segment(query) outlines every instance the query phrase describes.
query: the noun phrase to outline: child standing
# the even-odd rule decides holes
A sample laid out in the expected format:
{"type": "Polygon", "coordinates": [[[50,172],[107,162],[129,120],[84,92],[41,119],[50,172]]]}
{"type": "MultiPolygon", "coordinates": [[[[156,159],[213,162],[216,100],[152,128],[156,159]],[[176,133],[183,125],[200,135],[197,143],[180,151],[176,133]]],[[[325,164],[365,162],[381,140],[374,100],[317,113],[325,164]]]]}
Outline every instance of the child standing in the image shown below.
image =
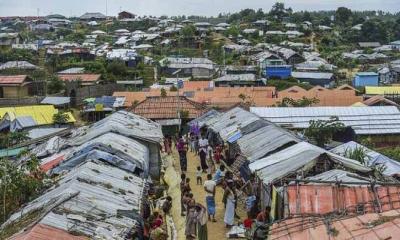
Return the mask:
{"type": "Polygon", "coordinates": [[[197,185],[201,185],[203,184],[202,181],[202,170],[200,166],[198,166],[197,169],[196,173],[197,185]]]}

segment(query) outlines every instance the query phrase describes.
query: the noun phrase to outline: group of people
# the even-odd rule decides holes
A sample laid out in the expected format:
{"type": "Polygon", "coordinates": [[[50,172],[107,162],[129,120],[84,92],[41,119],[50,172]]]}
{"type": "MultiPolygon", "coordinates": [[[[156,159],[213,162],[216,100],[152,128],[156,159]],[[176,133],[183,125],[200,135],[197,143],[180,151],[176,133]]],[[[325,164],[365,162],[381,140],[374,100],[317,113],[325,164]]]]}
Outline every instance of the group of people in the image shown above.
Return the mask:
{"type": "Polygon", "coordinates": [[[144,227],[144,239],[160,240],[164,240],[167,239],[167,232],[164,225],[164,221],[165,217],[169,212],[172,207],[172,198],[168,195],[164,200],[162,206],[162,211],[158,209],[154,209],[150,215],[149,213],[151,212],[149,203],[145,205],[144,210],[147,214],[144,214],[144,227]]]}
{"type": "MultiPolygon", "coordinates": [[[[181,188],[182,216],[186,216],[186,223],[185,234],[187,239],[192,239],[207,240],[207,221],[216,222],[216,201],[215,197],[217,188],[217,185],[221,185],[224,191],[222,203],[225,205],[224,222],[226,227],[229,228],[235,225],[235,218],[240,219],[236,212],[238,204],[239,193],[243,191],[242,187],[243,181],[235,176],[232,172],[226,170],[225,165],[220,163],[227,157],[223,155],[224,146],[218,145],[212,148],[204,134],[196,134],[192,133],[188,136],[179,136],[175,142],[176,148],[179,154],[180,165],[182,174],[181,177],[181,188]],[[205,192],[205,198],[206,208],[202,205],[196,202],[190,184],[190,179],[186,175],[188,163],[187,154],[189,150],[199,157],[196,174],[196,185],[202,185],[205,192]],[[203,184],[203,175],[207,175],[203,184]]],[[[246,229],[251,230],[255,234],[250,238],[262,239],[266,239],[266,235],[261,232],[266,229],[257,226],[268,225],[273,221],[269,217],[269,207],[261,211],[258,208],[258,202],[259,196],[256,196],[257,187],[253,178],[249,185],[244,189],[247,193],[246,202],[247,219],[243,222],[246,229]],[[264,238],[257,238],[258,234],[264,238]],[[257,231],[254,231],[254,227],[257,227],[257,231]]],[[[170,154],[173,139],[169,138],[164,142],[166,154],[170,154]]]]}

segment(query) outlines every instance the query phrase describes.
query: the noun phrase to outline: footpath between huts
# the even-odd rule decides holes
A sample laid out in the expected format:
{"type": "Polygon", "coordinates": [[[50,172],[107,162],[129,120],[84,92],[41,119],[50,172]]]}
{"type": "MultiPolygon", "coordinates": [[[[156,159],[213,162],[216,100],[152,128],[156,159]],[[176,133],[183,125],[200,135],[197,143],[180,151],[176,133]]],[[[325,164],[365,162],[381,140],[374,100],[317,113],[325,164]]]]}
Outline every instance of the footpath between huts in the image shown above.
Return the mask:
{"type": "MultiPolygon", "coordinates": [[[[184,234],[185,230],[185,217],[180,214],[181,195],[180,188],[180,168],[179,157],[175,148],[171,156],[165,156],[166,163],[171,165],[166,167],[165,177],[165,181],[169,187],[168,194],[173,198],[173,204],[172,215],[177,232],[177,240],[186,239],[184,234]]],[[[227,239],[226,234],[229,230],[225,227],[224,220],[224,216],[225,210],[222,202],[223,194],[223,189],[218,186],[216,193],[216,218],[217,222],[213,222],[209,221],[207,225],[208,231],[208,240],[218,240],[227,239]]],[[[194,195],[194,199],[199,203],[206,206],[205,200],[206,196],[203,185],[196,185],[196,169],[200,164],[199,157],[192,152],[188,152],[187,156],[188,158],[188,163],[186,175],[191,179],[191,188],[194,195]]],[[[240,220],[235,219],[235,222],[245,220],[245,212],[242,206],[238,206],[237,212],[240,217],[240,220]]],[[[202,174],[203,182],[206,180],[206,174],[202,174]]]]}

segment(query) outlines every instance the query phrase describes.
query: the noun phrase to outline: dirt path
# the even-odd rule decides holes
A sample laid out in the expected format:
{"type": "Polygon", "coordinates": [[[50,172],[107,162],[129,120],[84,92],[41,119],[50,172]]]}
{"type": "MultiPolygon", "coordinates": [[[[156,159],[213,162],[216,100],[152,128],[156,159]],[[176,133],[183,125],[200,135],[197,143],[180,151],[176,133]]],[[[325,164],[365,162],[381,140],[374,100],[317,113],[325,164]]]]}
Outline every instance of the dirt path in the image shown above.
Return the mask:
{"type": "MultiPolygon", "coordinates": [[[[227,229],[226,228],[223,220],[225,210],[222,201],[223,193],[223,189],[220,187],[218,187],[216,193],[216,218],[217,222],[213,222],[209,221],[207,225],[208,231],[208,240],[218,240],[227,239],[226,236],[227,229]]],[[[196,169],[200,164],[199,157],[188,151],[188,168],[187,175],[191,180],[191,186],[194,197],[197,202],[206,206],[205,198],[206,196],[203,186],[196,184],[196,169]]],[[[176,151],[174,151],[175,165],[179,169],[179,159],[176,151]]],[[[241,207],[237,212],[243,221],[244,218],[244,212],[241,207]]],[[[206,174],[203,174],[203,183],[206,179],[206,174]]],[[[178,169],[176,170],[179,172],[181,171],[178,169]]]]}

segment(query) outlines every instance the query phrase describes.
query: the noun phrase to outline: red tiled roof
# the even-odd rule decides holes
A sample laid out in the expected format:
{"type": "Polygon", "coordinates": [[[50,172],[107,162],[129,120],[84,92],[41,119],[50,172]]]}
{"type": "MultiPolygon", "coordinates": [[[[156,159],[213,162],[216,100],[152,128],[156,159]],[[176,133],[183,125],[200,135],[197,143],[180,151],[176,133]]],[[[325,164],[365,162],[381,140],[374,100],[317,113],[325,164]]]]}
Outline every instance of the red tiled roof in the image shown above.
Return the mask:
{"type": "Polygon", "coordinates": [[[196,102],[190,100],[185,97],[179,97],[179,101],[177,96],[170,96],[164,97],[159,96],[155,97],[149,97],[147,98],[132,109],[132,112],[146,118],[153,119],[174,119],[178,118],[178,109],[184,111],[188,111],[189,115],[188,118],[193,119],[198,117],[202,115],[206,110],[206,109],[203,105],[196,102]]]}
{"type": "MultiPolygon", "coordinates": [[[[320,100],[315,106],[349,106],[357,102],[363,102],[363,96],[356,96],[356,92],[351,89],[345,89],[341,90],[337,89],[328,89],[318,86],[316,86],[309,90],[296,86],[278,92],[278,97],[274,96],[276,92],[275,87],[220,87],[208,88],[209,84],[209,81],[194,81],[185,83],[183,88],[179,90],[181,94],[191,93],[186,95],[188,99],[211,106],[227,108],[243,102],[239,95],[243,95],[247,97],[246,102],[250,102],[252,106],[257,106],[262,107],[275,105],[286,97],[296,100],[304,98],[316,98],[320,100]]],[[[122,96],[126,97],[125,106],[128,107],[132,106],[132,103],[136,101],[140,102],[151,96],[160,96],[160,89],[151,89],[147,92],[115,92],[112,96],[122,96]]],[[[168,96],[175,96],[177,92],[172,92],[166,90],[168,96]]]]}
{"type": "Polygon", "coordinates": [[[59,74],[58,76],[61,80],[66,81],[75,81],[79,80],[83,82],[91,82],[91,83],[99,81],[101,76],[100,74],[59,74]]]}
{"type": "Polygon", "coordinates": [[[9,75],[7,76],[0,76],[0,85],[20,85],[24,83],[27,78],[27,75],[9,75]]]}
{"type": "Polygon", "coordinates": [[[88,238],[82,236],[78,236],[71,234],[66,231],[52,227],[42,224],[37,224],[32,228],[24,232],[18,234],[10,238],[10,240],[52,240],[56,239],[69,240],[87,240],[88,238]]]}
{"type": "Polygon", "coordinates": [[[390,100],[380,95],[375,95],[368,99],[363,102],[365,105],[372,106],[396,106],[398,107],[399,105],[397,103],[390,100]]]}
{"type": "Polygon", "coordinates": [[[303,97],[308,98],[316,98],[320,101],[314,106],[350,106],[355,103],[363,101],[363,96],[356,96],[356,91],[350,88],[345,88],[327,89],[320,86],[316,86],[311,89],[307,90],[297,86],[295,86],[278,92],[278,101],[282,101],[285,97],[297,100],[303,98],[303,97]]]}

